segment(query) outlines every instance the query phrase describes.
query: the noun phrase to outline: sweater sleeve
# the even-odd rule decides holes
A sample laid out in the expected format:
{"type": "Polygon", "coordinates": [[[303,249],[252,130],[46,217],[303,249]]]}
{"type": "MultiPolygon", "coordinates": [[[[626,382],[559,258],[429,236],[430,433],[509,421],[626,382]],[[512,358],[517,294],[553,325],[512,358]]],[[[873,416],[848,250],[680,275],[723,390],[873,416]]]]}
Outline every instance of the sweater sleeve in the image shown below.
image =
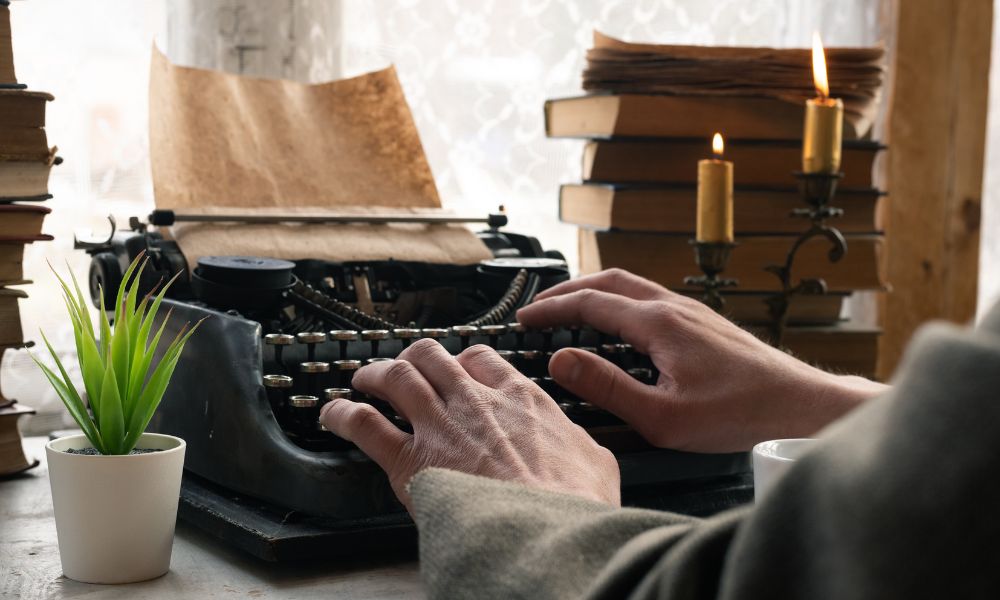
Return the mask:
{"type": "Polygon", "coordinates": [[[889,393],[867,403],[822,432],[817,446],[795,464],[762,503],[702,520],[656,511],[618,509],[572,497],[438,469],[425,470],[410,484],[419,531],[422,572],[431,598],[597,598],[674,599],[991,597],[1000,581],[1000,554],[994,550],[999,537],[1000,473],[1000,309],[995,308],[977,332],[941,325],[926,326],[917,336],[889,393]]]}

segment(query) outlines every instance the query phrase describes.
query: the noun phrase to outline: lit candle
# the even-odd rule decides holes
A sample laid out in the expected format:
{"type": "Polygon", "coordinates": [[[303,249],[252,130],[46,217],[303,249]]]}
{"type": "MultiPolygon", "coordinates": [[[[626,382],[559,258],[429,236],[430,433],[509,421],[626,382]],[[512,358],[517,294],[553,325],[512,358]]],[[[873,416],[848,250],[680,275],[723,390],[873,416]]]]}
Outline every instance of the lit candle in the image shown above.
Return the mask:
{"type": "Polygon", "coordinates": [[[733,242],[733,163],[722,159],[724,148],[722,135],[715,133],[712,143],[714,158],[699,160],[698,167],[697,209],[696,239],[700,242],[733,242]]]}
{"type": "Polygon", "coordinates": [[[825,56],[819,34],[814,32],[812,54],[814,84],[817,91],[817,98],[806,101],[802,159],[804,173],[836,173],[840,169],[843,119],[843,104],[841,100],[830,98],[825,56]]]}

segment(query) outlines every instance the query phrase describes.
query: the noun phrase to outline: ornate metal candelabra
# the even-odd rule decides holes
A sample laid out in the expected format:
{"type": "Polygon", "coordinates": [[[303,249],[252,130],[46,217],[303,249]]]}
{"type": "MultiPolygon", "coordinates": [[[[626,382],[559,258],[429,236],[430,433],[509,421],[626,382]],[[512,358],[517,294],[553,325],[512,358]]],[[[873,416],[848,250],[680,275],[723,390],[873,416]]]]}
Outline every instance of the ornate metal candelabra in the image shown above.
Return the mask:
{"type": "Polygon", "coordinates": [[[827,283],[822,278],[805,278],[793,284],[792,270],[797,253],[806,242],[815,237],[824,237],[832,244],[827,256],[831,263],[837,263],[847,253],[847,243],[842,233],[836,227],[826,224],[828,219],[843,215],[843,209],[830,206],[839,181],[844,173],[806,173],[797,171],[793,174],[799,181],[799,186],[808,208],[793,209],[791,217],[810,219],[810,227],[798,237],[790,249],[784,265],[769,265],[766,270],[776,275],[781,283],[781,291],[766,299],[772,321],[770,327],[770,343],[775,346],[781,346],[787,322],[789,305],[793,297],[800,294],[818,295],[827,293],[827,283]]]}
{"type": "Polygon", "coordinates": [[[718,290],[725,287],[737,286],[738,280],[719,277],[728,263],[732,250],[737,244],[729,242],[705,242],[691,239],[690,243],[694,246],[696,262],[705,275],[686,277],[684,281],[686,285],[698,286],[703,289],[702,301],[718,313],[724,306],[724,300],[718,290]]]}

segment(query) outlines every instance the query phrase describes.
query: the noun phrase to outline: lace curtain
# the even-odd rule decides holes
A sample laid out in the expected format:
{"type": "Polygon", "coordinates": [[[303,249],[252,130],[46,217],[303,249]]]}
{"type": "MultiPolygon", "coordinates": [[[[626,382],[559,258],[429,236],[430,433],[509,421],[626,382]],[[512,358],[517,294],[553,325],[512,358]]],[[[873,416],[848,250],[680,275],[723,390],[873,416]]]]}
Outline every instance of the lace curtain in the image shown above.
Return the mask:
{"type": "MultiPolygon", "coordinates": [[[[594,28],[630,40],[704,44],[806,46],[813,29],[819,29],[829,45],[866,45],[883,39],[885,0],[618,0],[539,0],[465,2],[436,0],[211,0],[132,1],[102,0],[100,7],[76,0],[37,0],[13,5],[16,66],[22,82],[57,95],[49,110],[48,134],[67,162],[53,171],[51,209],[45,228],[57,241],[28,247],[25,270],[35,282],[21,308],[26,333],[35,339],[41,327],[72,365],[72,336],[45,260],[86,278],[88,256],[72,250],[72,232],[79,227],[102,229],[104,216],[112,212],[124,223],[129,216],[146,214],[152,206],[146,127],[148,61],[153,37],[175,62],[248,74],[318,82],[395,63],[446,207],[461,213],[482,215],[502,204],[509,209],[512,230],[538,236],[547,248],[559,248],[575,263],[575,229],[557,222],[557,185],[579,179],[581,142],[545,139],[541,107],[546,98],[579,94],[584,55],[594,28]]],[[[5,393],[39,409],[40,415],[28,427],[37,432],[71,422],[24,352],[7,354],[0,378],[5,393]]]]}

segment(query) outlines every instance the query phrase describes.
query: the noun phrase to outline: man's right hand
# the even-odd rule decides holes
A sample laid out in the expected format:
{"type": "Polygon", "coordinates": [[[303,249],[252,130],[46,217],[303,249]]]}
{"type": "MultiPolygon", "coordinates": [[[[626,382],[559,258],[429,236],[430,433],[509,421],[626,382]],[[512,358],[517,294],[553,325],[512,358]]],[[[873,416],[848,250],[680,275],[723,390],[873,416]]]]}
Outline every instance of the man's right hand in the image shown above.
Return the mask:
{"type": "Polygon", "coordinates": [[[556,382],[580,398],[620,416],[655,446],[703,452],[745,451],[758,442],[770,439],[810,436],[863,401],[883,391],[885,386],[859,377],[830,375],[762,342],[701,303],[622,270],[612,269],[555,286],[537,295],[535,302],[518,311],[518,321],[533,328],[584,324],[620,338],[651,358],[661,376],[656,385],[644,385],[598,355],[570,347],[556,352],[548,367],[556,382]]]}

